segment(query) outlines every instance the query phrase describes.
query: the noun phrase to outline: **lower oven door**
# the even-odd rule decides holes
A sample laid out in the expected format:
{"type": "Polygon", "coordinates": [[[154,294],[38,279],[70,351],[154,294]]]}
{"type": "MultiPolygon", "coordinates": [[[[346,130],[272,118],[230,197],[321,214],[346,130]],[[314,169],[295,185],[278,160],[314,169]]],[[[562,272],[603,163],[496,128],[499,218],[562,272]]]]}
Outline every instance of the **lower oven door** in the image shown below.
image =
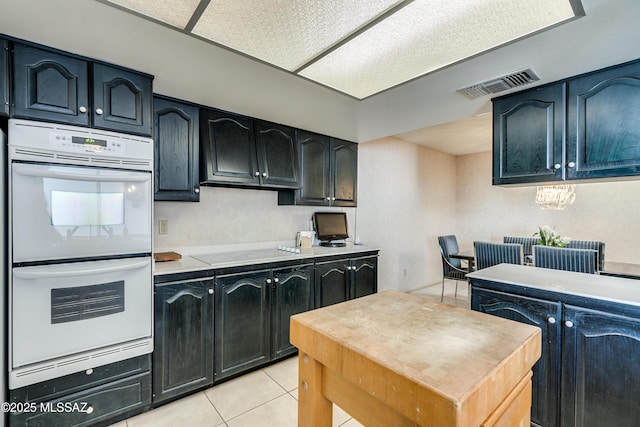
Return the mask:
{"type": "Polygon", "coordinates": [[[152,277],[150,257],[122,259],[14,268],[12,272],[10,330],[10,355],[13,368],[124,343],[138,339],[152,336],[152,277]]]}

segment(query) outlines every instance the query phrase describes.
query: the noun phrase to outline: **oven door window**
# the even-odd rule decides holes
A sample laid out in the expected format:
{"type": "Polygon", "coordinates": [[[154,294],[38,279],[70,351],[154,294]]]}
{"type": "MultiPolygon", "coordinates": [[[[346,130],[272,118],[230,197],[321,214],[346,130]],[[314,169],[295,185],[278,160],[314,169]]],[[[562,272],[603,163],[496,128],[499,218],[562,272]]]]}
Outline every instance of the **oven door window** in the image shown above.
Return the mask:
{"type": "Polygon", "coordinates": [[[134,258],[13,268],[12,277],[12,311],[10,327],[12,347],[12,364],[13,368],[114,345],[125,345],[129,341],[152,336],[152,278],[150,257],[134,258]]]}
{"type": "Polygon", "coordinates": [[[152,200],[151,173],[101,168],[23,163],[12,163],[12,190],[11,201],[14,263],[44,260],[81,258],[151,252],[151,220],[152,200]]]}

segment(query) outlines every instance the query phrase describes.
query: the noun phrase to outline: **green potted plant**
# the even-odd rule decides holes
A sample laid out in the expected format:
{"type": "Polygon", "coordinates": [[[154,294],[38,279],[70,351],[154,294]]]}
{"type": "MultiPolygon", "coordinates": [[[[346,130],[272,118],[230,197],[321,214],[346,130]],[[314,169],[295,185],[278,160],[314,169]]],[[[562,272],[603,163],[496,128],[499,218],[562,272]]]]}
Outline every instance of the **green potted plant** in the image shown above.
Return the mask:
{"type": "Polygon", "coordinates": [[[572,238],[560,236],[555,230],[555,226],[554,228],[544,225],[539,227],[539,231],[533,234],[534,237],[538,237],[538,243],[539,245],[559,247],[566,247],[572,238]]]}

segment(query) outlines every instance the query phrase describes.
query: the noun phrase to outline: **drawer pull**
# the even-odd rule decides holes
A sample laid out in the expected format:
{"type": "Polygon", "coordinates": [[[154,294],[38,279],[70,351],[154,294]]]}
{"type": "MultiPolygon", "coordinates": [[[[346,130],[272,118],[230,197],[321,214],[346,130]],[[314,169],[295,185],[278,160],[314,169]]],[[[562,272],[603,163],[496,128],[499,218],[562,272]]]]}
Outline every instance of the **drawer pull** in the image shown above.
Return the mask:
{"type": "Polygon", "coordinates": [[[90,368],[86,370],[85,373],[87,375],[92,375],[94,371],[92,368],[90,368]]]}

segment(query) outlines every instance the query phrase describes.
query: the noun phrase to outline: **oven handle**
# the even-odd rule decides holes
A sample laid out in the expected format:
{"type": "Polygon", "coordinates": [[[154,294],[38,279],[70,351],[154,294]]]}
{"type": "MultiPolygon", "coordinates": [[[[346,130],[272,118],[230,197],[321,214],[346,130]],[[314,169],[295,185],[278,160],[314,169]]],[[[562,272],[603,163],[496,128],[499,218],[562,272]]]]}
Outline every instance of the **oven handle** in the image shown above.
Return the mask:
{"type": "Polygon", "coordinates": [[[106,176],[71,174],[58,171],[54,171],[40,165],[35,165],[19,163],[13,164],[13,170],[20,175],[29,176],[58,179],[65,179],[79,181],[83,181],[118,182],[142,182],[150,180],[150,174],[145,172],[134,172],[135,174],[110,175],[106,176]]]}
{"type": "Polygon", "coordinates": [[[79,268],[71,270],[67,270],[53,271],[48,269],[32,270],[26,268],[13,270],[13,275],[19,278],[24,279],[58,278],[63,277],[75,277],[89,275],[101,274],[117,272],[143,268],[149,265],[151,261],[147,259],[139,262],[116,266],[108,267],[91,267],[79,268]]]}

